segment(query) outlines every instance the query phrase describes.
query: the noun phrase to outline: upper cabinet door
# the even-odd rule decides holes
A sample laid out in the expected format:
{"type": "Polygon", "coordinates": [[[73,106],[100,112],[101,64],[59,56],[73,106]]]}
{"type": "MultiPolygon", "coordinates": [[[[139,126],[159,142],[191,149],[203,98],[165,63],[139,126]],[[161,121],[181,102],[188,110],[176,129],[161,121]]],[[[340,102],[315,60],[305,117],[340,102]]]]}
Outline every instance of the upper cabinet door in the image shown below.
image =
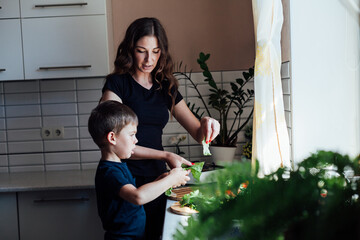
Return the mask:
{"type": "Polygon", "coordinates": [[[45,20],[42,18],[34,18],[22,19],[24,59],[25,79],[64,78],[98,76],[104,76],[109,73],[108,66],[107,32],[106,31],[106,15],[94,15],[92,16],[76,16],[70,17],[48,18],[45,20]]]}
{"type": "Polygon", "coordinates": [[[22,49],[21,40],[21,36],[20,19],[5,19],[0,21],[0,28],[3,34],[0,34],[0,81],[9,80],[15,80],[24,79],[23,66],[22,49]]]}
{"type": "Polygon", "coordinates": [[[0,19],[5,18],[19,18],[20,16],[20,11],[19,0],[0,0],[0,19]]]}
{"type": "Polygon", "coordinates": [[[62,16],[84,15],[95,14],[105,14],[106,10],[104,0],[22,0],[21,3],[21,14],[22,18],[33,17],[39,17],[62,16]]]}

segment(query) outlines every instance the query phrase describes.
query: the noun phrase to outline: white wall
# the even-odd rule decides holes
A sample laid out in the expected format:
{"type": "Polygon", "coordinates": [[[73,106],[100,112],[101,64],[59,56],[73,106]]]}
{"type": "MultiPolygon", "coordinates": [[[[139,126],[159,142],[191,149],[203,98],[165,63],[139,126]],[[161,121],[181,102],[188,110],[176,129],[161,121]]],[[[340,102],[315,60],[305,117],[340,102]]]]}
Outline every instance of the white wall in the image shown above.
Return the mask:
{"type": "Polygon", "coordinates": [[[291,55],[292,87],[292,130],[293,158],[295,162],[299,162],[317,150],[330,150],[353,156],[359,154],[360,121],[359,116],[360,106],[359,94],[360,90],[359,83],[359,16],[352,15],[342,0],[291,0],[290,5],[291,55]]]}

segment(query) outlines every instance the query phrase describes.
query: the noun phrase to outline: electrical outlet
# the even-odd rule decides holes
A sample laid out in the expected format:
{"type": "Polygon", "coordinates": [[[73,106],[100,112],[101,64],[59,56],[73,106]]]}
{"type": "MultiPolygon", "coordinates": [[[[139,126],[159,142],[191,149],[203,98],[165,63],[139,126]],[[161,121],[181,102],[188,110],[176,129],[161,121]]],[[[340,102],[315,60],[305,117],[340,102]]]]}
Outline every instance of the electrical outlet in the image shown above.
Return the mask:
{"type": "Polygon", "coordinates": [[[64,127],[62,126],[56,126],[54,127],[43,127],[41,131],[41,133],[42,139],[46,140],[57,139],[63,139],[64,137],[64,127]]]}
{"type": "Polygon", "coordinates": [[[43,127],[41,131],[41,135],[43,139],[52,139],[53,137],[53,132],[51,127],[43,127]]]}
{"type": "Polygon", "coordinates": [[[53,132],[52,131],[53,135],[53,138],[56,139],[63,139],[64,137],[64,127],[62,126],[57,126],[52,128],[53,132]]]}

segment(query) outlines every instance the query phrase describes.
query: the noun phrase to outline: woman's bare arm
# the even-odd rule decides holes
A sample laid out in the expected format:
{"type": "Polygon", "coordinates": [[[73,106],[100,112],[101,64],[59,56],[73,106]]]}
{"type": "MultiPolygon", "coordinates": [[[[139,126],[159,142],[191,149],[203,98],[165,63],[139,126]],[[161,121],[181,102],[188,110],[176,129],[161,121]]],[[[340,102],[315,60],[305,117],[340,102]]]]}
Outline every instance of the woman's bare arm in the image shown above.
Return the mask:
{"type": "Polygon", "coordinates": [[[134,150],[134,152],[130,158],[131,159],[133,160],[150,159],[162,160],[167,162],[170,168],[174,168],[179,167],[183,164],[190,166],[191,166],[191,162],[176,154],[171,152],[166,151],[162,151],[149,148],[140,146],[137,145],[134,150]]]}
{"type": "Polygon", "coordinates": [[[122,103],[122,101],[120,97],[116,94],[113,92],[109,90],[106,90],[103,94],[100,100],[100,104],[101,103],[108,100],[112,100],[117,101],[121,103],[122,103]]]}
{"type": "Polygon", "coordinates": [[[194,115],[191,111],[186,104],[184,100],[182,100],[177,104],[175,105],[174,112],[174,116],[177,120],[189,133],[198,143],[201,143],[204,138],[208,142],[212,141],[219,134],[220,126],[218,121],[212,118],[208,117],[203,117],[200,122],[194,115]]]}

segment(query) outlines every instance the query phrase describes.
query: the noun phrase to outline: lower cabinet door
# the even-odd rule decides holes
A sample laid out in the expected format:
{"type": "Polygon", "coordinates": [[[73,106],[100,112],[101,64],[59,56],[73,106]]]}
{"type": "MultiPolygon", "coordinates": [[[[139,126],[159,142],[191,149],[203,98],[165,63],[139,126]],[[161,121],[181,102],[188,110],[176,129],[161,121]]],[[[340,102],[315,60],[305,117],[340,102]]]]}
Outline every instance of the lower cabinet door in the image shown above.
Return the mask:
{"type": "Polygon", "coordinates": [[[61,190],[57,191],[22,192],[18,193],[20,240],[43,240],[47,239],[58,240],[73,240],[85,239],[89,240],[94,239],[95,240],[103,239],[103,232],[101,222],[97,212],[96,197],[95,190],[61,190]]]}
{"type": "Polygon", "coordinates": [[[19,239],[18,230],[18,221],[17,206],[16,193],[0,193],[0,239],[9,240],[17,240],[19,239]]]}

